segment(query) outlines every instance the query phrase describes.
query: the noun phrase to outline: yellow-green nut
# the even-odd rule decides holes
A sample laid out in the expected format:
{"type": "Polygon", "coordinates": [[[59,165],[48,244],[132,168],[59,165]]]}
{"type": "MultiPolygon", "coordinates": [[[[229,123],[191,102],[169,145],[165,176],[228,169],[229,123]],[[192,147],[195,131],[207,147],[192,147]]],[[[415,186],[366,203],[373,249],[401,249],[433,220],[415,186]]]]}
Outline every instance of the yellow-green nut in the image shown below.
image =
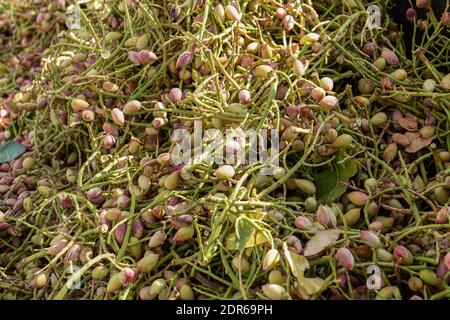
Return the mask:
{"type": "Polygon", "coordinates": [[[281,285],[285,284],[286,280],[282,273],[278,270],[273,270],[269,273],[269,277],[268,277],[270,285],[271,284],[276,284],[281,285]]]}
{"type": "Polygon", "coordinates": [[[370,120],[371,124],[374,126],[380,126],[384,125],[387,121],[387,117],[386,113],[382,112],[378,112],[380,113],[376,113],[370,120]]]}
{"type": "Polygon", "coordinates": [[[332,148],[339,149],[344,147],[352,143],[353,139],[349,134],[341,134],[341,135],[337,137],[331,145],[332,148]]]}
{"type": "Polygon", "coordinates": [[[152,296],[156,296],[165,288],[166,284],[166,283],[165,279],[161,278],[154,280],[150,288],[150,293],[152,296]]]}
{"type": "Polygon", "coordinates": [[[105,39],[106,43],[110,43],[119,40],[122,36],[123,35],[119,32],[115,31],[111,31],[105,35],[105,39]]]}
{"type": "Polygon", "coordinates": [[[448,74],[442,78],[441,82],[440,83],[441,87],[446,90],[450,90],[450,73],[448,74]]]}
{"type": "Polygon", "coordinates": [[[217,4],[214,10],[214,15],[216,19],[223,23],[224,21],[225,23],[225,17],[226,17],[225,13],[225,9],[221,3],[217,4]]]}
{"type": "Polygon", "coordinates": [[[304,65],[299,59],[295,59],[294,63],[293,64],[293,70],[294,74],[298,77],[302,77],[305,73],[306,69],[304,65]]]}
{"type": "Polygon", "coordinates": [[[273,175],[276,180],[279,180],[285,176],[286,172],[286,170],[282,167],[275,167],[273,171],[273,175]]]}
{"type": "Polygon", "coordinates": [[[237,255],[233,257],[232,262],[232,267],[234,271],[238,273],[239,271],[243,274],[247,273],[250,269],[250,265],[247,259],[243,256],[239,257],[239,255],[237,255]]]}
{"type": "Polygon", "coordinates": [[[446,189],[443,187],[438,187],[434,189],[434,195],[438,203],[442,205],[446,204],[448,202],[450,195],[450,191],[446,189]]]}
{"type": "Polygon", "coordinates": [[[136,259],[140,259],[142,255],[142,244],[138,239],[134,237],[130,237],[128,244],[128,250],[131,256],[136,259]]]}
{"type": "Polygon", "coordinates": [[[111,208],[107,210],[105,214],[106,219],[113,222],[115,221],[119,221],[121,217],[121,210],[118,208],[111,208]]]}
{"type": "Polygon", "coordinates": [[[157,264],[159,260],[159,256],[158,255],[153,253],[148,253],[150,254],[146,254],[137,264],[137,270],[140,272],[144,272],[146,273],[152,271],[157,264]]]}
{"type": "Polygon", "coordinates": [[[25,157],[27,158],[23,159],[22,166],[24,169],[29,170],[33,167],[34,163],[34,159],[31,157],[25,157]]]}
{"type": "Polygon", "coordinates": [[[72,109],[76,112],[85,110],[89,107],[89,103],[81,99],[72,99],[71,104],[72,109]]]}
{"type": "Polygon", "coordinates": [[[280,255],[277,249],[270,249],[266,254],[264,257],[262,266],[264,271],[268,271],[271,270],[279,263],[280,259],[280,255]]]}
{"type": "Polygon", "coordinates": [[[191,226],[183,227],[178,230],[175,234],[173,238],[174,241],[177,242],[182,242],[186,241],[190,239],[194,236],[195,232],[194,228],[191,224],[191,226]]]}
{"type": "Polygon", "coordinates": [[[285,289],[280,285],[276,284],[267,284],[262,286],[263,293],[271,300],[283,300],[287,298],[287,293],[285,289]]]}
{"type": "MultiPolygon", "coordinates": [[[[34,206],[33,201],[31,198],[32,197],[28,197],[23,200],[23,208],[28,212],[32,211],[34,206]]],[[[1,223],[1,219],[0,221],[1,223]]]]}
{"type": "Polygon", "coordinates": [[[398,69],[391,73],[391,76],[400,81],[407,79],[408,75],[406,71],[403,69],[398,69]]]}
{"type": "Polygon", "coordinates": [[[124,46],[127,48],[131,48],[135,46],[136,44],[136,38],[132,37],[130,38],[129,38],[124,42],[124,46]]]}
{"type": "Polygon", "coordinates": [[[228,19],[234,22],[240,20],[240,15],[238,11],[235,7],[231,5],[227,5],[225,8],[225,14],[228,19]]]}
{"type": "Polygon", "coordinates": [[[179,296],[180,300],[193,300],[195,299],[193,290],[189,284],[183,284],[179,290],[179,296]]]}
{"type": "Polygon", "coordinates": [[[117,84],[107,81],[102,84],[102,86],[103,90],[109,93],[111,93],[116,92],[119,88],[117,84]]]}
{"type": "Polygon", "coordinates": [[[372,66],[372,70],[376,72],[384,70],[384,69],[386,66],[386,60],[384,58],[380,57],[375,60],[372,66]]]}
{"type": "Polygon", "coordinates": [[[96,280],[100,280],[106,277],[107,276],[109,271],[108,270],[105,266],[101,265],[100,265],[96,267],[92,270],[92,278],[96,280]]]}
{"type": "Polygon", "coordinates": [[[137,39],[136,44],[136,48],[139,50],[145,49],[147,47],[149,40],[147,34],[143,34],[137,39]]]}
{"type": "Polygon", "coordinates": [[[150,179],[146,176],[144,175],[140,175],[138,179],[138,184],[140,188],[144,191],[146,191],[150,188],[151,184],[150,179]]]}
{"type": "Polygon", "coordinates": [[[383,152],[383,160],[386,162],[390,162],[394,160],[396,158],[397,154],[398,148],[396,143],[390,143],[383,152]]]}
{"type": "Polygon", "coordinates": [[[259,65],[253,69],[253,75],[258,78],[267,79],[272,72],[273,72],[273,68],[271,66],[267,65],[259,65]]]}
{"type": "Polygon", "coordinates": [[[425,283],[432,286],[440,286],[442,283],[441,279],[440,279],[434,271],[427,269],[419,271],[419,275],[420,279],[425,283]]]}
{"type": "Polygon", "coordinates": [[[42,185],[38,187],[37,190],[42,196],[46,197],[50,194],[51,190],[51,188],[47,186],[43,185],[42,185]]]}
{"type": "Polygon", "coordinates": [[[113,274],[108,282],[106,292],[108,293],[112,293],[120,289],[122,286],[124,279],[124,274],[123,272],[119,272],[114,274],[113,274]]]}
{"type": "Polygon", "coordinates": [[[303,45],[309,43],[314,43],[318,41],[320,37],[319,34],[315,33],[311,33],[304,35],[300,40],[300,44],[303,45]]]}
{"type": "Polygon", "coordinates": [[[180,175],[179,171],[175,171],[169,175],[164,179],[164,187],[169,190],[173,190],[177,188],[180,182],[180,175]]]}
{"type": "Polygon", "coordinates": [[[377,251],[376,250],[378,260],[382,262],[392,262],[393,260],[393,255],[388,251],[384,249],[380,248],[378,248],[377,251]]]}
{"type": "Polygon", "coordinates": [[[418,291],[422,290],[423,286],[423,282],[420,278],[415,276],[411,276],[408,280],[408,287],[413,291],[418,291]]]}
{"type": "Polygon", "coordinates": [[[47,283],[47,277],[44,272],[39,274],[34,276],[30,282],[30,287],[35,288],[40,288],[44,287],[47,283]]]}
{"type": "Polygon", "coordinates": [[[295,184],[296,184],[298,189],[305,193],[309,195],[315,194],[316,192],[316,187],[313,182],[310,181],[305,179],[295,179],[295,184]]]}
{"type": "Polygon", "coordinates": [[[354,208],[350,210],[344,215],[344,216],[347,226],[351,227],[352,226],[356,224],[360,218],[361,214],[361,209],[359,208],[354,208]]]}

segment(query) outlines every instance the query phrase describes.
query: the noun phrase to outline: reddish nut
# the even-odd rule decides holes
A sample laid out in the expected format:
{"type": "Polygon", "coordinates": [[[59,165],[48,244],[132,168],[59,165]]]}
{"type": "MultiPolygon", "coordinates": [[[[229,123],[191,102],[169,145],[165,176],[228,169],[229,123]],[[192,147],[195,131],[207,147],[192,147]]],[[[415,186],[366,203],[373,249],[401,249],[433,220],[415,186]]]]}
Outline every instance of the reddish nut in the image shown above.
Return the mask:
{"type": "Polygon", "coordinates": [[[393,254],[394,258],[395,261],[400,264],[407,265],[411,265],[413,262],[413,256],[412,254],[406,247],[402,246],[397,246],[394,250],[393,254]]]}
{"type": "Polygon", "coordinates": [[[360,232],[360,236],[361,240],[367,244],[369,246],[373,248],[377,248],[381,246],[381,242],[379,238],[374,232],[367,230],[361,230],[360,232]]]}
{"type": "Polygon", "coordinates": [[[366,204],[368,197],[368,195],[362,192],[358,191],[353,191],[348,194],[348,199],[354,204],[358,206],[363,206],[366,204]]]}
{"type": "Polygon", "coordinates": [[[354,265],[354,258],[350,250],[346,248],[342,247],[343,248],[339,248],[335,256],[338,262],[346,269],[350,271],[353,269],[354,265]]]}

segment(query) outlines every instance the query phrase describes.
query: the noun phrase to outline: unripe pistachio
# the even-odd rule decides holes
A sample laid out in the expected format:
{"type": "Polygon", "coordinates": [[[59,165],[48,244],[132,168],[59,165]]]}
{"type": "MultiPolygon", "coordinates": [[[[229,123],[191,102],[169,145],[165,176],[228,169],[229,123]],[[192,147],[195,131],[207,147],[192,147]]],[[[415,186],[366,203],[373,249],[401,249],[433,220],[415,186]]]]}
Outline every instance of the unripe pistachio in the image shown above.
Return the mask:
{"type": "Polygon", "coordinates": [[[354,265],[354,258],[350,250],[346,248],[342,247],[338,249],[335,256],[338,262],[346,269],[350,271],[353,269],[354,265]]]}
{"type": "Polygon", "coordinates": [[[393,65],[398,65],[399,63],[399,59],[397,55],[391,50],[385,47],[382,50],[382,56],[386,61],[388,64],[393,65]]]}
{"type": "Polygon", "coordinates": [[[191,63],[194,57],[193,52],[189,50],[187,50],[180,54],[180,55],[177,60],[176,64],[176,68],[180,69],[186,66],[191,63]]]}
{"type": "Polygon", "coordinates": [[[85,110],[89,107],[89,103],[81,99],[72,99],[71,104],[72,109],[76,112],[85,110]]]}
{"type": "Polygon", "coordinates": [[[249,103],[251,99],[251,96],[249,91],[245,89],[244,89],[240,91],[239,92],[238,96],[240,103],[245,104],[249,103]]]}
{"type": "Polygon", "coordinates": [[[100,280],[106,277],[109,271],[108,270],[105,266],[101,265],[100,265],[96,267],[92,270],[92,278],[96,280],[100,280]]]}
{"type": "Polygon", "coordinates": [[[137,271],[147,273],[153,270],[156,266],[159,260],[159,256],[157,254],[151,253],[147,253],[137,264],[137,271]]]}
{"type": "Polygon", "coordinates": [[[264,257],[262,266],[264,271],[268,271],[273,269],[278,263],[280,260],[280,255],[277,249],[270,249],[266,254],[264,257]]]}
{"type": "Polygon", "coordinates": [[[367,194],[364,193],[359,191],[352,191],[354,192],[350,192],[347,196],[349,200],[353,203],[358,206],[364,206],[367,201],[368,197],[367,194]]]}
{"type": "Polygon", "coordinates": [[[311,195],[316,193],[316,187],[313,182],[310,181],[305,179],[295,179],[295,184],[296,184],[298,189],[307,194],[311,195]]]}
{"type": "Polygon", "coordinates": [[[309,43],[314,43],[318,41],[319,41],[320,36],[316,33],[311,33],[304,35],[300,40],[300,44],[303,45],[309,43]]]}
{"type": "Polygon", "coordinates": [[[419,271],[419,276],[422,281],[427,284],[433,286],[440,286],[442,283],[441,279],[438,278],[435,272],[429,269],[426,269],[419,271]]]}
{"type": "Polygon", "coordinates": [[[234,22],[240,20],[240,15],[238,11],[235,7],[231,5],[227,5],[225,8],[225,14],[226,16],[229,20],[234,22]]]}
{"type": "Polygon", "coordinates": [[[381,246],[381,242],[379,238],[374,232],[367,230],[361,230],[360,233],[360,237],[362,241],[363,241],[369,246],[373,248],[377,248],[381,246]]]}
{"type": "Polygon", "coordinates": [[[422,281],[419,277],[413,276],[411,276],[408,280],[408,287],[413,291],[418,291],[422,290],[423,286],[423,282],[422,281]]]}
{"type": "Polygon", "coordinates": [[[223,180],[230,179],[235,175],[235,171],[233,167],[230,165],[221,165],[215,172],[215,174],[218,178],[223,180]]]}
{"type": "Polygon", "coordinates": [[[113,120],[113,122],[119,126],[123,126],[125,122],[125,118],[123,113],[120,109],[116,108],[114,108],[111,112],[111,116],[113,120]]]}
{"type": "Polygon", "coordinates": [[[303,230],[307,230],[311,228],[312,227],[312,223],[310,219],[304,216],[297,216],[294,223],[297,228],[303,230]]]}
{"type": "Polygon", "coordinates": [[[332,79],[328,77],[325,77],[320,79],[320,85],[324,90],[328,91],[332,91],[334,86],[333,80],[332,79]]]}
{"type": "Polygon", "coordinates": [[[179,290],[180,295],[179,296],[180,300],[194,300],[195,298],[194,293],[190,285],[189,284],[185,284],[181,286],[179,290]]]}
{"type": "Polygon", "coordinates": [[[298,59],[297,58],[294,62],[293,67],[294,74],[298,77],[302,77],[305,73],[306,69],[303,63],[298,59]]]}
{"type": "Polygon", "coordinates": [[[281,285],[285,284],[286,279],[285,278],[282,273],[278,270],[272,270],[269,274],[268,279],[270,284],[276,284],[281,285]]]}
{"type": "Polygon", "coordinates": [[[253,69],[253,75],[256,77],[264,79],[267,79],[272,72],[273,72],[273,68],[271,66],[267,65],[259,65],[253,69]]]}
{"type": "Polygon", "coordinates": [[[237,255],[233,257],[232,262],[232,267],[235,272],[239,272],[239,269],[243,275],[244,274],[247,273],[250,269],[250,265],[247,259],[246,260],[244,256],[239,257],[239,255],[237,255]]]}
{"type": "Polygon", "coordinates": [[[345,213],[344,218],[346,222],[347,226],[351,227],[357,223],[361,215],[361,209],[359,208],[354,208],[345,213]]]}
{"type": "Polygon", "coordinates": [[[331,145],[332,148],[339,149],[344,147],[352,143],[353,139],[351,135],[347,134],[342,134],[336,138],[331,145]]]}
{"type": "Polygon", "coordinates": [[[281,286],[277,284],[267,284],[262,286],[263,293],[271,300],[283,300],[287,298],[287,293],[285,289],[281,286]]]}
{"type": "Polygon", "coordinates": [[[125,105],[123,109],[123,113],[127,115],[131,115],[134,114],[139,111],[141,107],[141,103],[137,100],[134,100],[130,101],[125,105]]]}
{"type": "Polygon", "coordinates": [[[172,88],[170,91],[169,95],[169,99],[173,102],[177,102],[181,100],[182,98],[182,91],[178,88],[172,88]]]}
{"type": "Polygon", "coordinates": [[[325,111],[329,111],[333,109],[336,109],[339,105],[339,101],[337,97],[333,96],[326,96],[320,100],[319,104],[321,108],[325,111]]]}
{"type": "Polygon", "coordinates": [[[402,246],[398,246],[394,249],[393,256],[394,258],[397,263],[405,265],[411,265],[413,262],[413,256],[412,254],[406,247],[402,246]]]}
{"type": "Polygon", "coordinates": [[[379,112],[372,117],[370,121],[373,126],[380,126],[384,125],[387,121],[387,117],[386,113],[382,112],[379,112]]]}

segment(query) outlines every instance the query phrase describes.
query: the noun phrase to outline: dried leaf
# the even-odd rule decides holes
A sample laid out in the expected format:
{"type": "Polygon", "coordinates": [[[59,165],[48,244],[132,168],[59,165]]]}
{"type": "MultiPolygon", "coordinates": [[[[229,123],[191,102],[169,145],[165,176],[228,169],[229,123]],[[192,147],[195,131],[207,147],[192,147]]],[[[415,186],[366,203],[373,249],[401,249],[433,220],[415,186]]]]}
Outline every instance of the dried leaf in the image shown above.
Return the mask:
{"type": "Polygon", "coordinates": [[[305,278],[300,282],[299,280],[299,285],[301,285],[309,295],[312,295],[317,293],[321,291],[325,281],[323,279],[315,277],[316,278],[305,278]]]}
{"type": "Polygon", "coordinates": [[[432,140],[437,136],[435,136],[428,138],[427,138],[420,137],[420,136],[411,141],[411,142],[405,149],[406,152],[410,153],[414,153],[426,147],[431,144],[432,140]]]}
{"type": "Polygon", "coordinates": [[[416,131],[418,126],[418,118],[413,116],[408,116],[398,120],[398,124],[403,128],[406,130],[411,131],[416,131]]]}
{"type": "Polygon", "coordinates": [[[310,239],[306,245],[306,248],[304,254],[306,257],[314,255],[319,253],[323,251],[327,247],[336,242],[340,234],[338,230],[328,230],[324,231],[319,231],[310,239]]]}
{"type": "Polygon", "coordinates": [[[289,250],[288,251],[288,247],[286,243],[283,244],[284,254],[286,259],[293,274],[297,279],[299,282],[302,277],[303,279],[303,271],[309,268],[309,263],[307,259],[303,256],[297,254],[289,250]]]}

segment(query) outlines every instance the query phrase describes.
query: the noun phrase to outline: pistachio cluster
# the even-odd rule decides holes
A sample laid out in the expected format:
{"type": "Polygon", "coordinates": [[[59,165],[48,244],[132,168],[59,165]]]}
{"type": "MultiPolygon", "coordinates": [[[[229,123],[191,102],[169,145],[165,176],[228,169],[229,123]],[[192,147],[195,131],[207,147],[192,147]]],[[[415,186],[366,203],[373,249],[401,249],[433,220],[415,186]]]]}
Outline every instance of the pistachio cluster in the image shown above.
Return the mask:
{"type": "MultiPolygon", "coordinates": [[[[80,17],[80,29],[69,29],[63,25],[68,3],[49,1],[10,2],[13,9],[2,12],[0,45],[15,51],[17,61],[0,65],[0,83],[6,83],[5,116],[9,121],[0,135],[2,141],[13,137],[29,149],[19,158],[0,164],[0,243],[1,298],[8,299],[305,299],[449,299],[450,133],[450,79],[448,55],[448,15],[436,16],[425,0],[404,12],[416,34],[421,35],[408,59],[400,29],[389,17],[390,0],[376,0],[383,13],[382,28],[371,28],[365,1],[214,1],[210,0],[172,1],[115,0],[73,4],[80,17]],[[202,159],[174,165],[173,152],[185,139],[194,140],[196,122],[201,122],[204,135],[209,128],[224,131],[276,129],[281,141],[269,140],[268,147],[279,142],[279,164],[268,177],[261,172],[271,166],[268,162],[209,164],[202,159]],[[367,288],[367,267],[375,265],[381,269],[380,288],[367,288]],[[22,10],[37,13],[37,34],[30,31],[28,18],[9,15],[22,10]],[[8,32],[15,21],[23,21],[18,30],[25,35],[24,44],[8,32]],[[427,19],[418,19],[418,9],[428,10],[427,19]],[[177,128],[189,133],[181,138],[173,135],[177,128]],[[33,52],[22,57],[15,45],[33,52]],[[23,74],[20,82],[11,74],[23,74]]],[[[248,144],[228,141],[218,147],[231,152],[247,151],[248,144]]]]}

